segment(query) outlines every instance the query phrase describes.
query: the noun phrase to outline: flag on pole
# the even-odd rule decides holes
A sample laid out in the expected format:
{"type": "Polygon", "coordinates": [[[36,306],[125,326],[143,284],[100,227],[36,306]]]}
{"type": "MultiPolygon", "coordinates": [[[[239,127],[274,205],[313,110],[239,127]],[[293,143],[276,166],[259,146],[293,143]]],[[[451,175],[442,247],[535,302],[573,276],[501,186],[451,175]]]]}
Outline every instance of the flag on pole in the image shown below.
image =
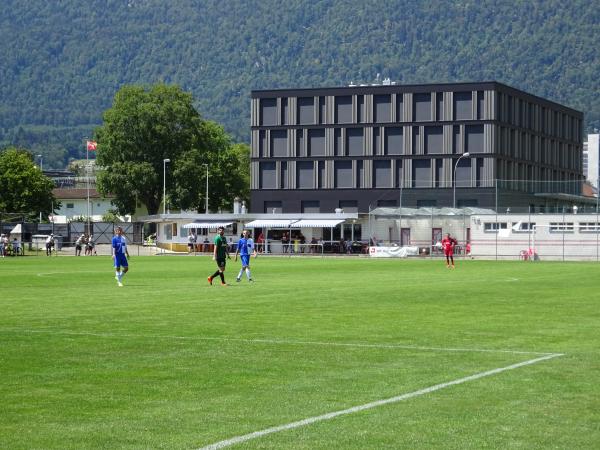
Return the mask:
{"type": "Polygon", "coordinates": [[[89,141],[89,140],[85,143],[87,143],[87,151],[96,151],[97,147],[97,142],[95,141],[89,141]]]}

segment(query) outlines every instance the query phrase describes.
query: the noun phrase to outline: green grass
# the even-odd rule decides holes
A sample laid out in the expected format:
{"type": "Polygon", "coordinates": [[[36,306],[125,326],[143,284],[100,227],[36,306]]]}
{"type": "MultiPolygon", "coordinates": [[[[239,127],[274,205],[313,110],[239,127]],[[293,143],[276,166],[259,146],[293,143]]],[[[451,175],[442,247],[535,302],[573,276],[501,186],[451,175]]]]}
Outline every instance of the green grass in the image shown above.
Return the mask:
{"type": "Polygon", "coordinates": [[[600,265],[591,263],[459,261],[455,271],[447,270],[441,261],[418,260],[316,259],[259,258],[252,261],[256,283],[234,283],[239,264],[230,261],[227,274],[230,287],[208,286],[205,278],[215,270],[209,257],[134,257],[123,288],[117,288],[109,257],[30,257],[0,259],[0,398],[0,449],[154,448],[196,449],[225,439],[402,394],[534,358],[538,355],[496,351],[447,351],[451,349],[565,353],[560,357],[490,376],[399,402],[247,441],[231,448],[260,449],[370,449],[597,448],[600,437],[600,302],[598,292],[600,265]]]}

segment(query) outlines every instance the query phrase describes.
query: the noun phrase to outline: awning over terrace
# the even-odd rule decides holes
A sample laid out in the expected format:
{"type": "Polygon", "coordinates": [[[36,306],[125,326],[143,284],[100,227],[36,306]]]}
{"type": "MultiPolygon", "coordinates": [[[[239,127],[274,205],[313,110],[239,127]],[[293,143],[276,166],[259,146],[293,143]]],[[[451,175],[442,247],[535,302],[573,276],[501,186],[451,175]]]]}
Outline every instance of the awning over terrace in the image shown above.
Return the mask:
{"type": "Polygon", "coordinates": [[[297,222],[297,220],[287,220],[279,219],[281,220],[273,219],[265,219],[261,220],[255,220],[245,224],[246,228],[276,228],[286,229],[290,228],[292,223],[297,222]]]}
{"type": "Polygon", "coordinates": [[[221,227],[226,227],[232,224],[234,222],[193,222],[191,223],[185,224],[181,227],[186,229],[203,228],[209,228],[209,229],[221,227]]]}
{"type": "Polygon", "coordinates": [[[326,220],[306,219],[304,220],[300,220],[290,225],[290,228],[329,228],[334,227],[345,221],[337,219],[330,220],[326,220]]]}

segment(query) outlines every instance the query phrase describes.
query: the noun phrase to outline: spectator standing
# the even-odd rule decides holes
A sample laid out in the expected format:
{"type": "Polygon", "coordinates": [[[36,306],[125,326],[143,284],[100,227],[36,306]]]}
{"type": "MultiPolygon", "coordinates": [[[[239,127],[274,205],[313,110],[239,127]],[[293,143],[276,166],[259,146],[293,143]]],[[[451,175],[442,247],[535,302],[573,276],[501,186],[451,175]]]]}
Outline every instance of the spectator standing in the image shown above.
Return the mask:
{"type": "Polygon", "coordinates": [[[188,240],[188,253],[190,253],[195,250],[196,238],[197,240],[196,234],[194,233],[195,232],[191,230],[189,231],[188,240]]]}
{"type": "MultiPolygon", "coordinates": [[[[90,255],[91,256],[92,254],[97,255],[95,247],[94,235],[90,235],[87,242],[86,249],[86,253],[90,255]]],[[[122,232],[122,227],[121,230],[122,232]]]]}
{"type": "Polygon", "coordinates": [[[82,246],[84,245],[85,239],[86,239],[85,234],[80,234],[82,235],[78,237],[75,243],[75,255],[77,256],[81,256],[82,246]]]}
{"type": "Polygon", "coordinates": [[[47,256],[51,256],[55,243],[53,234],[50,234],[47,238],[45,243],[46,247],[46,254],[47,256]]]}

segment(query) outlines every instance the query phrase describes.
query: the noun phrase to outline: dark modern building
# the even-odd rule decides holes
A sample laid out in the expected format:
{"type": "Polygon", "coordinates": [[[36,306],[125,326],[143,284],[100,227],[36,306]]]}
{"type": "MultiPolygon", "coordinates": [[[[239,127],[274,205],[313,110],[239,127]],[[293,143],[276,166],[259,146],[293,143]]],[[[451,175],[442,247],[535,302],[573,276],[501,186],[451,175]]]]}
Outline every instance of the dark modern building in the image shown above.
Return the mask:
{"type": "Polygon", "coordinates": [[[450,84],[352,86],[336,88],[263,90],[252,91],[251,127],[252,137],[251,172],[251,211],[255,213],[277,212],[290,213],[332,212],[338,207],[347,212],[365,213],[376,207],[466,206],[488,208],[502,207],[545,208],[579,202],[584,175],[582,168],[583,113],[496,82],[450,84]]]}

